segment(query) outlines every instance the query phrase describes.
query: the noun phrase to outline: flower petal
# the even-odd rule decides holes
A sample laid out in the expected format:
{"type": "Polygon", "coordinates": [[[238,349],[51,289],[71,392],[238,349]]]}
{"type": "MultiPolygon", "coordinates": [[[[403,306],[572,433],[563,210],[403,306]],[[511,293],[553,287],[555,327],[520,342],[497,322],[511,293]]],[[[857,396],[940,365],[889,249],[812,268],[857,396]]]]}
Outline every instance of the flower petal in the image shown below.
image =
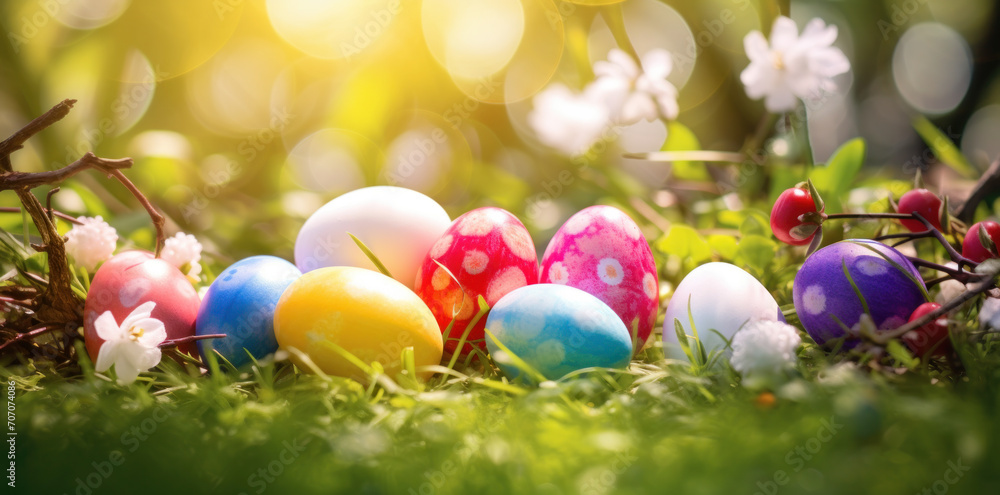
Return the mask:
{"type": "Polygon", "coordinates": [[[744,41],[744,48],[749,59],[754,62],[769,62],[771,54],[767,41],[760,31],[752,31],[745,36],[744,41]]]}
{"type": "Polygon", "coordinates": [[[106,311],[95,319],[94,324],[98,336],[105,341],[115,340],[123,337],[121,328],[117,323],[113,315],[110,311],[106,311]]]}
{"type": "Polygon", "coordinates": [[[158,319],[152,318],[146,318],[136,322],[135,326],[143,329],[143,335],[138,338],[138,342],[144,346],[149,347],[155,347],[162,343],[166,339],[167,335],[164,323],[158,319]]]}
{"type": "Polygon", "coordinates": [[[784,89],[782,90],[772,91],[765,97],[765,108],[772,113],[782,113],[794,110],[797,102],[797,99],[791,91],[784,89]]]}
{"type": "Polygon", "coordinates": [[[784,52],[790,50],[795,44],[798,38],[797,25],[793,20],[785,16],[779,16],[774,22],[770,37],[770,41],[771,49],[775,51],[784,52]]]}
{"type": "Polygon", "coordinates": [[[136,379],[140,371],[133,367],[127,365],[123,365],[122,361],[116,364],[115,369],[118,378],[117,382],[121,385],[127,385],[133,383],[136,379]]]}
{"type": "Polygon", "coordinates": [[[95,365],[95,370],[98,372],[106,372],[116,361],[120,360],[119,349],[121,341],[116,339],[114,340],[106,340],[99,349],[97,359],[95,365]]]}
{"type": "Polygon", "coordinates": [[[634,79],[639,76],[640,70],[635,60],[629,54],[618,48],[613,48],[609,53],[607,59],[610,62],[620,67],[629,79],[634,79]]]}
{"type": "Polygon", "coordinates": [[[655,49],[646,53],[642,58],[642,65],[645,75],[650,78],[659,79],[664,79],[669,75],[672,70],[672,60],[670,52],[664,49],[655,49]]]}
{"type": "Polygon", "coordinates": [[[156,303],[152,301],[147,301],[134,309],[124,320],[121,325],[122,331],[127,331],[134,326],[136,321],[151,317],[151,313],[155,309],[156,303]]]}
{"type": "Polygon", "coordinates": [[[822,19],[814,18],[805,26],[799,39],[801,43],[815,47],[828,47],[836,40],[838,33],[838,29],[836,25],[827,26],[822,19]]]}

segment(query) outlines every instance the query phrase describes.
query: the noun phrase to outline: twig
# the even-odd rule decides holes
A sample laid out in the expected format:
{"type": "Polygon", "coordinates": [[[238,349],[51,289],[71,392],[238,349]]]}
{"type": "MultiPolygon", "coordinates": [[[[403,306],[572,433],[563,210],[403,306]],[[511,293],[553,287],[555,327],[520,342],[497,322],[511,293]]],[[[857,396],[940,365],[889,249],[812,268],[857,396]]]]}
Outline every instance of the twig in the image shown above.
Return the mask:
{"type": "Polygon", "coordinates": [[[975,212],[979,204],[987,195],[1000,189],[1000,158],[997,158],[980,178],[977,182],[972,192],[966,200],[956,209],[955,216],[967,224],[971,224],[974,218],[975,212]]]}
{"type": "Polygon", "coordinates": [[[934,320],[939,317],[959,307],[969,300],[980,294],[988,291],[996,287],[996,283],[995,278],[1000,271],[996,271],[983,276],[987,279],[980,282],[973,288],[967,291],[943,305],[939,308],[921,317],[907,323],[893,330],[877,334],[872,337],[873,341],[878,344],[885,344],[891,340],[899,337],[934,320]]]}
{"type": "Polygon", "coordinates": [[[54,329],[61,328],[57,325],[55,326],[45,326],[26,332],[17,334],[14,338],[0,345],[0,350],[4,349],[10,344],[32,338],[54,329]]]}
{"type": "MultiPolygon", "coordinates": [[[[76,99],[67,99],[52,107],[49,111],[33,120],[5,140],[0,143],[0,157],[8,158],[11,153],[22,148],[25,141],[34,135],[55,123],[65,117],[76,102],[76,99]]],[[[8,167],[6,171],[11,171],[8,167]]]]}
{"type": "Polygon", "coordinates": [[[165,219],[163,215],[159,213],[142,192],[119,170],[109,170],[109,174],[113,176],[121,182],[145,208],[149,215],[156,231],[156,239],[155,256],[159,258],[165,240],[164,229],[165,219]]]}
{"type": "Polygon", "coordinates": [[[226,338],[227,334],[207,334],[205,335],[196,335],[167,340],[163,341],[159,346],[161,348],[175,346],[195,341],[209,339],[226,338]]]}
{"type": "Polygon", "coordinates": [[[959,269],[954,269],[940,264],[927,261],[917,257],[912,257],[908,256],[907,258],[915,265],[933,269],[948,274],[950,277],[963,283],[969,283],[971,279],[978,279],[983,277],[979,274],[967,272],[959,269]]]}
{"type": "Polygon", "coordinates": [[[133,163],[132,158],[112,159],[99,158],[91,152],[87,152],[78,160],[60,169],[52,171],[32,173],[18,172],[9,172],[0,176],[0,190],[7,190],[21,188],[32,188],[47,184],[60,182],[87,169],[95,168],[110,174],[119,169],[132,167],[133,163]]]}
{"type": "MultiPolygon", "coordinates": [[[[82,224],[82,222],[71,216],[67,214],[50,208],[46,208],[48,214],[53,215],[68,222],[78,225],[82,224]]],[[[0,213],[21,213],[22,209],[15,207],[0,207],[0,213]]]]}

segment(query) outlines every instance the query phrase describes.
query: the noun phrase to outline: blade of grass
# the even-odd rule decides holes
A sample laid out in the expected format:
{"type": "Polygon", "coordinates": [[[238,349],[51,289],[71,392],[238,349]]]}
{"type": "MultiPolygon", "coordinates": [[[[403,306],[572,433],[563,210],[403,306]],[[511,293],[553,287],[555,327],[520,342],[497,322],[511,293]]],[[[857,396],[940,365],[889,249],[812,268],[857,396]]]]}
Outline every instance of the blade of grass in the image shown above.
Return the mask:
{"type": "Polygon", "coordinates": [[[348,231],[348,234],[356,244],[381,273],[391,278],[392,276],[390,272],[374,253],[357,237],[348,231]]]}

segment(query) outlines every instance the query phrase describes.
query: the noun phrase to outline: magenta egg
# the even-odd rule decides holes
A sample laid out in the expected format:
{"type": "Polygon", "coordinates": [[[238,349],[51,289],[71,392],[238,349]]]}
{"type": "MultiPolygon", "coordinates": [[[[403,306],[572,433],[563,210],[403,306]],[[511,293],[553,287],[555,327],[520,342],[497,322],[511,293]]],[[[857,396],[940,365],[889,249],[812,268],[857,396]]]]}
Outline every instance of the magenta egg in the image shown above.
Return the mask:
{"type": "Polygon", "coordinates": [[[548,245],[541,263],[540,283],[562,284],[584,290],[610,306],[635,336],[636,341],[635,352],[641,350],[656,324],[659,292],[657,270],[650,247],[636,223],[625,213],[615,207],[599,205],[584,209],[569,218],[556,233],[548,245]]]}
{"type": "MultiPolygon", "coordinates": [[[[94,277],[87,295],[84,316],[84,334],[86,346],[91,359],[96,361],[103,340],[98,336],[94,323],[97,317],[109,310],[119,324],[141,304],[151,301],[157,303],[151,316],[164,322],[168,340],[194,335],[200,299],[191,282],[174,266],[145,251],[128,251],[114,256],[100,267],[94,277]]],[[[198,356],[194,342],[179,346],[180,350],[193,356],[198,356]]]]}
{"type": "MultiPolygon", "coordinates": [[[[477,298],[482,295],[490,307],[514,289],[538,283],[538,262],[533,242],[525,226],[512,214],[500,208],[485,207],[473,210],[457,218],[432,246],[418,272],[414,285],[416,292],[432,311],[443,333],[454,317],[454,324],[445,344],[446,350],[455,351],[458,340],[477,312],[477,298]]],[[[467,340],[485,350],[484,331],[486,320],[485,315],[469,332],[467,340]]],[[[472,346],[466,345],[462,352],[469,352],[472,346]]]]}

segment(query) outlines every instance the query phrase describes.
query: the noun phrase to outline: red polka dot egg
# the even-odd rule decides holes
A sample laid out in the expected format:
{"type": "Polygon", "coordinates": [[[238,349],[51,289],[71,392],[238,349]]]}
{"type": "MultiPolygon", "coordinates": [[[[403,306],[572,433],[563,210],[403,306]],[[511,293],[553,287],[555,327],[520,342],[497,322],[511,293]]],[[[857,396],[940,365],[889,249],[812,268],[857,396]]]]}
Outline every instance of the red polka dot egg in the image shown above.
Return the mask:
{"type": "MultiPolygon", "coordinates": [[[[537,257],[533,242],[525,226],[512,214],[500,208],[485,207],[473,210],[457,218],[432,246],[424,260],[415,280],[416,292],[432,311],[443,333],[454,318],[454,324],[445,343],[445,348],[454,352],[461,336],[478,311],[477,300],[480,294],[491,307],[504,296],[515,289],[539,282],[537,257]]],[[[484,332],[486,319],[485,315],[469,332],[466,340],[485,349],[484,332]]],[[[472,346],[466,345],[462,352],[469,352],[472,346]]]]}
{"type": "Polygon", "coordinates": [[[556,233],[548,245],[541,263],[540,282],[568,285],[585,291],[601,300],[613,309],[636,339],[635,352],[641,350],[651,333],[657,318],[659,286],[656,267],[649,244],[634,221],[625,213],[615,207],[599,205],[584,209],[569,218],[556,233]]]}
{"type": "MultiPolygon", "coordinates": [[[[94,323],[97,318],[106,311],[110,311],[117,323],[121,323],[141,304],[151,301],[157,303],[151,316],[164,322],[168,340],[194,335],[197,316],[200,304],[199,296],[187,277],[171,264],[155,258],[153,254],[145,251],[128,251],[116,255],[102,265],[95,274],[87,295],[84,316],[84,333],[86,348],[91,359],[95,361],[103,341],[98,335],[94,323]]],[[[179,350],[197,357],[197,349],[193,342],[179,346],[179,350]]]]}

